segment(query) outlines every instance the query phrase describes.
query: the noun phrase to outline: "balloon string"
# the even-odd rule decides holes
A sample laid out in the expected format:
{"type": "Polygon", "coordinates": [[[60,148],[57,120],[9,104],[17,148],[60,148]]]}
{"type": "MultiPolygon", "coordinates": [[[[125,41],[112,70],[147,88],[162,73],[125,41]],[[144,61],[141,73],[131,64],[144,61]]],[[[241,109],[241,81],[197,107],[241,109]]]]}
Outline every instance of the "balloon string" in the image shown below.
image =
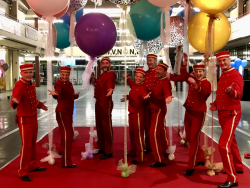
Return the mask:
{"type": "MultiPolygon", "coordinates": [[[[125,164],[127,164],[127,56],[126,49],[127,51],[126,46],[126,41],[122,43],[125,51],[125,84],[124,82],[125,86],[125,118],[124,135],[124,156],[125,164]]],[[[126,31],[127,27],[127,23],[124,23],[124,32],[125,32],[124,35],[125,36],[127,36],[127,33],[126,31]]],[[[126,20],[127,12],[127,8],[123,11],[124,13],[124,21],[126,20]]],[[[124,37],[125,41],[127,38],[128,37],[124,37]]]]}
{"type": "MultiPolygon", "coordinates": [[[[214,51],[214,31],[215,33],[214,27],[215,29],[214,25],[214,21],[212,24],[212,35],[211,39],[212,38],[211,53],[211,57],[213,57],[214,51]]],[[[214,145],[213,139],[214,131],[213,132],[214,126],[214,118],[213,120],[214,115],[214,111],[212,111],[212,136],[211,134],[212,140],[211,139],[212,143],[212,149],[213,152],[214,145]]],[[[211,162],[213,165],[214,157],[214,151],[213,153],[212,151],[211,157],[211,162]]],[[[214,93],[212,90],[212,101],[214,101],[214,93]]],[[[216,77],[215,76],[214,74],[215,72],[213,69],[212,73],[213,77],[212,78],[216,77]]],[[[212,88],[214,85],[215,80],[213,79],[212,80],[212,88]]],[[[214,61],[212,66],[215,66],[214,61]]],[[[212,68],[214,69],[214,67],[212,68]]]]}

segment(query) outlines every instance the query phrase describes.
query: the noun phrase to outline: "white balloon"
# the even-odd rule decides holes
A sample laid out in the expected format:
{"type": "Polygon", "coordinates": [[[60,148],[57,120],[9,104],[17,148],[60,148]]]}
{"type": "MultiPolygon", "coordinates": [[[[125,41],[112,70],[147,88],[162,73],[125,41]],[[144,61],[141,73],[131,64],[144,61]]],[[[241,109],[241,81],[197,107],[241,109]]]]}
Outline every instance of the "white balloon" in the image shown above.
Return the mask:
{"type": "Polygon", "coordinates": [[[175,4],[180,0],[148,0],[150,3],[156,6],[164,8],[166,7],[170,7],[170,6],[175,4]]]}
{"type": "Polygon", "coordinates": [[[181,144],[185,144],[185,140],[182,139],[180,142],[181,144]]]}
{"type": "Polygon", "coordinates": [[[50,165],[54,165],[55,163],[55,159],[54,158],[50,158],[48,161],[48,162],[50,165]]]}
{"type": "Polygon", "coordinates": [[[168,160],[174,160],[175,158],[174,154],[169,154],[168,158],[170,159],[168,160]]]}

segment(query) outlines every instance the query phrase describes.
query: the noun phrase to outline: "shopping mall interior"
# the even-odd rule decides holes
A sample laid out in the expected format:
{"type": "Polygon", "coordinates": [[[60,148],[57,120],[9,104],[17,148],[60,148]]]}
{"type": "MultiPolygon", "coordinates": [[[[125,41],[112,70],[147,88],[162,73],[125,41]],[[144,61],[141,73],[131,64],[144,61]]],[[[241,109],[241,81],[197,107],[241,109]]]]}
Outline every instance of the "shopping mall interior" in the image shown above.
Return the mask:
{"type": "MultiPolygon", "coordinates": [[[[123,43],[121,15],[124,7],[113,2],[121,2],[127,0],[85,0],[85,6],[75,15],[78,20],[91,13],[101,13],[109,17],[113,22],[116,28],[117,36],[114,46],[104,54],[97,57],[97,65],[94,69],[96,76],[101,75],[100,61],[102,57],[107,56],[111,58],[111,69],[116,73],[115,90],[113,94],[114,107],[112,113],[112,123],[115,130],[114,135],[114,158],[107,162],[99,160],[99,156],[94,155],[94,160],[81,160],[81,151],[85,152],[85,143],[89,141],[89,127],[95,126],[95,114],[92,89],[82,88],[83,81],[82,76],[91,58],[76,43],[70,44],[69,40],[70,31],[64,20],[65,16],[70,19],[67,13],[54,20],[53,33],[58,38],[52,42],[55,48],[52,58],[46,57],[46,42],[49,31],[47,21],[30,7],[31,0],[0,0],[0,62],[8,65],[7,70],[0,66],[0,188],[6,188],[19,186],[24,187],[52,187],[56,186],[67,187],[136,187],[140,186],[147,187],[216,187],[226,180],[226,175],[216,172],[216,176],[208,176],[206,167],[197,167],[194,175],[190,178],[182,176],[186,167],[188,156],[188,148],[180,143],[181,139],[177,134],[178,127],[183,127],[185,112],[183,105],[187,97],[188,85],[184,82],[179,85],[173,82],[172,89],[173,100],[171,104],[167,105],[168,111],[166,118],[166,124],[169,136],[176,145],[175,160],[167,162],[165,169],[150,169],[149,164],[153,161],[152,156],[148,156],[142,166],[138,165],[136,171],[127,178],[122,178],[117,167],[118,161],[124,157],[130,165],[131,158],[124,156],[123,132],[120,127],[128,126],[128,118],[127,105],[120,102],[121,98],[129,93],[130,88],[126,85],[122,74],[126,71],[133,80],[137,68],[146,67],[146,55],[152,53],[158,55],[158,62],[165,62],[165,46],[161,40],[162,33],[150,40],[143,40],[132,37],[125,49],[123,43]],[[54,85],[60,77],[60,67],[65,66],[71,67],[71,79],[75,92],[80,92],[80,97],[74,102],[73,125],[79,134],[73,144],[72,155],[78,168],[74,169],[61,169],[60,160],[56,160],[55,166],[44,163],[40,165],[46,167],[48,171],[32,175],[32,184],[26,184],[19,179],[17,171],[19,167],[20,153],[22,146],[19,129],[15,122],[16,112],[10,105],[13,88],[20,79],[20,65],[29,64],[34,64],[34,76],[32,80],[36,86],[37,100],[46,101],[48,93],[47,89],[48,73],[47,60],[52,61],[52,81],[54,85]],[[63,37],[58,35],[63,31],[62,24],[66,25],[66,33],[63,37]],[[59,42],[63,43],[64,48],[60,46],[59,42]],[[101,3],[101,7],[93,2],[101,3]]],[[[233,66],[240,72],[244,81],[243,96],[241,100],[241,106],[242,114],[241,119],[235,131],[235,137],[237,141],[240,154],[244,167],[244,175],[238,175],[239,187],[249,187],[248,180],[250,173],[250,58],[250,0],[233,0],[231,6],[223,11],[230,25],[230,36],[224,46],[213,54],[229,50],[233,66]],[[240,67],[235,65],[240,60],[240,67]],[[248,157],[244,154],[249,153],[248,157]]],[[[203,61],[204,55],[189,43],[187,35],[187,25],[192,18],[202,10],[193,6],[186,6],[194,0],[176,0],[170,11],[170,20],[181,20],[182,36],[178,36],[182,42],[184,52],[188,53],[189,60],[188,65],[189,72],[193,72],[193,66],[203,61]],[[187,7],[192,10],[191,16],[185,16],[187,7]]],[[[53,118],[54,142],[59,148],[60,137],[58,132],[55,111],[57,101],[53,100],[53,110],[52,115],[45,111],[38,109],[38,124],[37,151],[39,160],[47,155],[41,144],[48,142],[49,123],[49,118],[53,118]]],[[[217,112],[212,113],[208,108],[205,123],[202,130],[201,142],[216,147],[213,157],[215,162],[222,162],[218,149],[218,144],[222,130],[219,121],[217,112]]],[[[176,57],[176,46],[173,42],[167,46],[171,65],[174,70],[176,57]]],[[[216,90],[214,90],[208,99],[207,105],[216,99],[216,90]]],[[[222,72],[217,62],[217,82],[222,72]]],[[[162,9],[158,7],[160,16],[162,9]]]]}

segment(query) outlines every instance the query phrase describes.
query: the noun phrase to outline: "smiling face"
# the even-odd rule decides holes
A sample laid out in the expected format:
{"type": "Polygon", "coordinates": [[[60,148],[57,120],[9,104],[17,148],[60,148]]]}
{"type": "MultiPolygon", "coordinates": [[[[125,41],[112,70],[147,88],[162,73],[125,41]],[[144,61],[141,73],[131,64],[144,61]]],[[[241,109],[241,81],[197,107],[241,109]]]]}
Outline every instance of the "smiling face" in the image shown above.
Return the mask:
{"type": "Polygon", "coordinates": [[[204,78],[204,70],[195,70],[194,73],[195,78],[198,80],[200,80],[204,78]]]}
{"type": "Polygon", "coordinates": [[[110,70],[111,64],[108,60],[102,60],[101,65],[101,69],[102,67],[103,72],[108,72],[110,70]]]}
{"type": "Polygon", "coordinates": [[[22,77],[25,81],[30,82],[32,80],[34,73],[31,69],[30,71],[23,71],[20,73],[22,77]]]}
{"type": "Polygon", "coordinates": [[[70,73],[62,72],[61,73],[61,79],[65,82],[69,81],[70,75],[70,73]]]}
{"type": "Polygon", "coordinates": [[[219,65],[222,70],[225,70],[231,68],[231,63],[230,65],[231,61],[231,58],[227,58],[229,57],[225,58],[221,58],[217,60],[219,65]]]}
{"type": "Polygon", "coordinates": [[[147,63],[148,67],[150,70],[155,68],[157,63],[157,59],[153,58],[147,58],[147,63]]]}
{"type": "Polygon", "coordinates": [[[144,80],[144,75],[141,73],[136,73],[135,78],[135,83],[139,85],[140,84],[142,84],[144,80]]]}
{"type": "Polygon", "coordinates": [[[155,74],[156,72],[156,77],[159,78],[167,77],[166,76],[167,70],[164,70],[162,67],[158,66],[157,65],[156,70],[155,74]]]}

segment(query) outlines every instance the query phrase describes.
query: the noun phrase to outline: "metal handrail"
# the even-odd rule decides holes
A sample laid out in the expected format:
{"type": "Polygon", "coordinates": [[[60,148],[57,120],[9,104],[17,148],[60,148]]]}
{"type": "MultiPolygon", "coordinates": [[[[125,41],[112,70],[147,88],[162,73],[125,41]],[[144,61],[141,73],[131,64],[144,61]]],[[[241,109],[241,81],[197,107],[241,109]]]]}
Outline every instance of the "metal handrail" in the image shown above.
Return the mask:
{"type": "Polygon", "coordinates": [[[0,11],[0,15],[1,15],[12,20],[13,20],[26,26],[28,26],[38,31],[38,29],[37,29],[33,26],[22,21],[13,16],[9,15],[2,11],[0,11]]]}

